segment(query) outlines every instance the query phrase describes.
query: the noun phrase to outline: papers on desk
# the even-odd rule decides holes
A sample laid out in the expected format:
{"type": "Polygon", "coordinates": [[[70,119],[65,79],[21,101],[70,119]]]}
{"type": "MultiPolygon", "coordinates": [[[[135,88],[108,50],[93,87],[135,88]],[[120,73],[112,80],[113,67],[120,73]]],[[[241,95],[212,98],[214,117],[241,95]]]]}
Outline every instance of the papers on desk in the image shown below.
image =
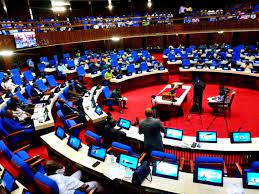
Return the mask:
{"type": "Polygon", "coordinates": [[[230,194],[245,194],[245,192],[243,188],[242,184],[238,183],[227,183],[226,188],[227,186],[227,193],[230,194]]]}
{"type": "Polygon", "coordinates": [[[109,169],[109,170],[104,173],[105,176],[112,180],[117,179],[115,178],[119,179],[132,181],[131,180],[133,175],[133,171],[132,170],[121,165],[117,163],[113,163],[109,169]]]}

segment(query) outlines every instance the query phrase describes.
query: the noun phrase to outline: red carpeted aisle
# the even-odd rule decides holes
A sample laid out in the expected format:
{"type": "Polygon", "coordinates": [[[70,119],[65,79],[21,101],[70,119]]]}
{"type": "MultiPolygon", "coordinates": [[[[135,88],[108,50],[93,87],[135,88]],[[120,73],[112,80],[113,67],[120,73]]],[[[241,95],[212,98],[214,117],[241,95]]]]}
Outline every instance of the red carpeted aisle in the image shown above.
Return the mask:
{"type": "MultiPolygon", "coordinates": [[[[259,93],[258,91],[240,88],[229,87],[231,90],[236,89],[236,96],[233,102],[232,107],[232,112],[231,116],[225,120],[223,116],[217,116],[216,120],[212,124],[209,130],[214,130],[218,132],[218,137],[228,137],[228,132],[235,131],[242,125],[241,131],[251,131],[253,137],[259,136],[258,126],[257,122],[257,118],[259,118],[259,110],[257,105],[259,100],[259,93]],[[228,131],[226,125],[226,120],[228,125],[228,131]]],[[[207,101],[207,97],[213,96],[217,95],[218,91],[218,85],[207,85],[204,94],[203,105],[204,111],[202,115],[194,114],[189,114],[189,111],[192,105],[192,101],[193,89],[189,92],[187,102],[184,102],[183,105],[184,116],[176,118],[172,118],[163,124],[167,127],[174,127],[179,128],[184,130],[184,135],[195,136],[196,130],[208,129],[207,128],[214,117],[211,113],[211,109],[208,105],[207,101]]],[[[144,117],[144,109],[151,106],[151,95],[156,94],[166,85],[155,85],[157,86],[148,87],[134,90],[124,93],[123,95],[128,98],[128,104],[127,102],[128,109],[124,110],[124,114],[120,114],[117,107],[111,112],[113,116],[117,119],[120,117],[126,118],[134,122],[136,117],[143,119],[144,117]]],[[[171,75],[170,81],[177,80],[177,77],[171,75]]],[[[104,110],[108,112],[107,107],[104,107],[104,110]]]]}

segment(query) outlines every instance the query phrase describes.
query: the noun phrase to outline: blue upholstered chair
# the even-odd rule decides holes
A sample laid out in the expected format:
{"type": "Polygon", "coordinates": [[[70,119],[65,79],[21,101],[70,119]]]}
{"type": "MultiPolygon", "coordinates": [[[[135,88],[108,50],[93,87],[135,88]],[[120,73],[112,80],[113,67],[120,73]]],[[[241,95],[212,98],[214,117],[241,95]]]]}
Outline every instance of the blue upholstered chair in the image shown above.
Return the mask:
{"type": "MultiPolygon", "coordinates": [[[[152,151],[150,155],[151,162],[156,161],[165,161],[170,163],[174,163],[174,164],[178,163],[177,160],[176,156],[172,154],[159,151],[152,151]]],[[[179,164],[179,169],[182,170],[183,168],[184,162],[184,158],[181,158],[179,164]]]]}
{"type": "Polygon", "coordinates": [[[111,99],[111,93],[108,86],[105,86],[102,91],[102,93],[104,97],[105,105],[109,107],[110,108],[114,105],[118,106],[118,103],[117,105],[112,97],[111,99]]]}
{"type": "Polygon", "coordinates": [[[78,123],[78,125],[74,119],[78,118],[76,117],[78,116],[72,117],[71,117],[67,119],[64,114],[63,114],[61,110],[58,110],[57,113],[58,116],[61,120],[64,125],[64,126],[69,132],[69,134],[74,135],[72,136],[78,137],[83,125],[83,123],[78,123]]]}
{"type": "Polygon", "coordinates": [[[34,176],[33,178],[34,182],[41,193],[50,194],[59,194],[59,189],[57,183],[53,180],[43,174],[39,172],[37,172],[34,176]]]}
{"type": "Polygon", "coordinates": [[[143,71],[147,71],[148,70],[148,66],[146,62],[141,62],[140,65],[139,70],[143,71]]]}
{"type": "Polygon", "coordinates": [[[67,63],[67,68],[71,70],[75,69],[76,66],[73,60],[68,60],[67,63]]]}
{"type": "Polygon", "coordinates": [[[85,133],[85,139],[87,143],[88,146],[93,145],[101,146],[99,145],[101,145],[103,141],[101,137],[95,133],[91,131],[87,130],[85,133]]]}
{"type": "Polygon", "coordinates": [[[34,77],[31,71],[30,70],[26,70],[28,71],[23,72],[24,79],[27,81],[33,81],[34,79],[34,77]]]}
{"type": "Polygon", "coordinates": [[[10,70],[11,75],[20,75],[20,69],[19,68],[15,68],[10,70]]]}
{"type": "Polygon", "coordinates": [[[175,54],[171,53],[169,53],[168,56],[168,61],[173,62],[177,61],[176,60],[175,54]]]}
{"type": "Polygon", "coordinates": [[[20,91],[19,91],[15,93],[15,96],[17,96],[21,102],[25,104],[29,104],[31,102],[29,100],[24,97],[20,91]]]}
{"type": "Polygon", "coordinates": [[[41,76],[45,75],[44,74],[44,70],[45,72],[46,67],[45,63],[39,63],[38,65],[38,69],[40,73],[41,76]]]}
{"type": "Polygon", "coordinates": [[[84,76],[86,75],[86,73],[83,66],[79,66],[79,68],[78,66],[76,70],[77,72],[78,80],[82,81],[84,76]]]}
{"type": "Polygon", "coordinates": [[[190,63],[189,59],[182,59],[182,67],[186,68],[184,67],[190,67],[190,63]]]}
{"type": "Polygon", "coordinates": [[[57,87],[58,85],[58,84],[53,75],[47,75],[46,78],[47,82],[50,87],[57,87]]]}
{"type": "Polygon", "coordinates": [[[167,55],[170,51],[170,50],[171,49],[167,48],[163,50],[163,55],[167,55]]]}
{"type": "Polygon", "coordinates": [[[131,64],[127,66],[127,73],[135,73],[135,65],[133,64],[131,64]]]}
{"type": "Polygon", "coordinates": [[[225,176],[226,174],[227,176],[227,170],[225,164],[224,159],[219,157],[196,157],[195,161],[194,162],[193,164],[192,159],[190,162],[191,172],[195,172],[193,171],[199,167],[215,167],[223,170],[225,176]]]}
{"type": "Polygon", "coordinates": [[[0,118],[0,132],[1,136],[3,136],[6,140],[6,141],[9,145],[16,146],[26,141],[30,140],[32,136],[31,136],[32,134],[25,133],[23,130],[18,131],[10,133],[9,131],[5,129],[2,123],[2,118],[0,118]]]}
{"type": "Polygon", "coordinates": [[[35,82],[37,86],[40,91],[45,92],[49,89],[48,88],[44,83],[43,80],[39,79],[35,81],[35,82]]]}
{"type": "Polygon", "coordinates": [[[139,158],[139,162],[141,162],[144,158],[146,155],[146,153],[142,153],[141,155],[135,154],[130,146],[117,142],[113,142],[111,146],[107,151],[109,153],[111,152],[113,155],[117,157],[118,156],[121,154],[123,154],[137,157],[139,158]]]}
{"type": "Polygon", "coordinates": [[[17,85],[23,85],[23,81],[20,76],[21,75],[13,75],[11,78],[13,83],[17,85]]]}
{"type": "Polygon", "coordinates": [[[238,177],[242,177],[243,173],[250,172],[254,171],[259,172],[259,161],[253,161],[250,165],[250,167],[248,168],[243,169],[237,162],[235,163],[238,171],[238,174],[235,175],[238,177]]]}
{"type": "Polygon", "coordinates": [[[69,53],[64,53],[63,56],[66,60],[67,59],[71,58],[69,53]]]}

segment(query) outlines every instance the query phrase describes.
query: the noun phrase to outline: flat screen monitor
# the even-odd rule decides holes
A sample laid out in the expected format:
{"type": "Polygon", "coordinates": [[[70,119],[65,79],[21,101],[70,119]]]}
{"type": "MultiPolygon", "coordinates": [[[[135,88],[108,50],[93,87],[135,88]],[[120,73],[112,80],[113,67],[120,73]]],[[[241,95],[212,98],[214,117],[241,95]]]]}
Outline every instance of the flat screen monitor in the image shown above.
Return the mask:
{"type": "Polygon", "coordinates": [[[73,136],[69,136],[68,142],[67,143],[69,146],[77,151],[81,148],[81,140],[78,138],[73,136]]]}
{"type": "Polygon", "coordinates": [[[17,49],[32,47],[37,47],[37,44],[35,32],[17,32],[19,33],[14,33],[14,37],[15,43],[17,49]]]}
{"type": "Polygon", "coordinates": [[[179,165],[161,161],[155,161],[153,164],[153,168],[152,173],[154,176],[158,176],[168,178],[174,179],[178,180],[179,170],[179,165]]]}
{"type": "Polygon", "coordinates": [[[250,143],[252,142],[251,137],[251,133],[249,132],[234,132],[230,133],[230,135],[231,143],[250,143]]]}
{"type": "Polygon", "coordinates": [[[134,170],[137,169],[138,165],[139,158],[123,154],[120,154],[117,160],[118,163],[124,166],[134,170]]]}
{"type": "Polygon", "coordinates": [[[95,108],[96,107],[96,103],[94,97],[94,95],[91,99],[91,104],[92,108],[95,108]]]}
{"type": "Polygon", "coordinates": [[[255,189],[259,189],[259,172],[255,172],[251,171],[249,172],[244,172],[243,179],[243,186],[244,188],[255,189]]]}
{"type": "Polygon", "coordinates": [[[127,129],[129,129],[131,125],[131,121],[121,118],[120,118],[117,125],[122,128],[125,129],[129,130],[127,129]]]}
{"type": "Polygon", "coordinates": [[[1,184],[8,193],[10,193],[19,187],[16,185],[14,177],[6,170],[5,169],[1,177],[2,184],[1,182],[1,184]]]}
{"type": "Polygon", "coordinates": [[[62,140],[66,137],[65,130],[65,129],[59,126],[58,126],[55,132],[55,135],[62,140]]]}
{"type": "Polygon", "coordinates": [[[210,68],[209,69],[215,70],[216,68],[216,66],[212,65],[208,67],[210,68]]]}
{"type": "Polygon", "coordinates": [[[108,151],[104,148],[98,146],[92,145],[89,149],[88,156],[92,157],[99,160],[104,161],[106,157],[106,152],[108,151]]]}
{"type": "Polygon", "coordinates": [[[165,131],[164,137],[167,138],[176,140],[180,140],[181,141],[183,137],[183,130],[172,128],[166,128],[166,133],[165,131]]]}
{"type": "Polygon", "coordinates": [[[103,114],[102,108],[100,106],[96,106],[95,110],[96,114],[100,115],[99,116],[103,114]]]}
{"type": "Polygon", "coordinates": [[[212,131],[197,131],[196,134],[196,141],[198,142],[213,143],[217,143],[217,133],[212,131]]]}
{"type": "Polygon", "coordinates": [[[214,168],[202,167],[198,167],[194,172],[193,181],[199,183],[212,185],[217,186],[223,186],[223,170],[214,168]]]}

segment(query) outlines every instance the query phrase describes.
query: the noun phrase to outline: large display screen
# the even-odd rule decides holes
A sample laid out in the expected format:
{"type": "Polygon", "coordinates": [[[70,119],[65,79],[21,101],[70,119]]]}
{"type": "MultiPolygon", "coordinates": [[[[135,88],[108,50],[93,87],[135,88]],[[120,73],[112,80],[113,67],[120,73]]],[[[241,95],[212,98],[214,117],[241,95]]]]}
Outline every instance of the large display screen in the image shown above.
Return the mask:
{"type": "Polygon", "coordinates": [[[195,172],[194,175],[194,182],[202,183],[207,184],[218,186],[223,186],[223,170],[210,168],[198,167],[195,172]]]}
{"type": "Polygon", "coordinates": [[[18,49],[32,47],[37,47],[37,44],[35,32],[17,32],[19,33],[14,33],[14,38],[17,50],[18,49]]]}
{"type": "Polygon", "coordinates": [[[231,142],[232,143],[251,143],[251,136],[250,132],[233,132],[230,134],[231,142]]]}
{"type": "Polygon", "coordinates": [[[196,135],[196,141],[199,142],[215,143],[217,142],[217,134],[216,132],[208,131],[198,131],[196,135]]]}

